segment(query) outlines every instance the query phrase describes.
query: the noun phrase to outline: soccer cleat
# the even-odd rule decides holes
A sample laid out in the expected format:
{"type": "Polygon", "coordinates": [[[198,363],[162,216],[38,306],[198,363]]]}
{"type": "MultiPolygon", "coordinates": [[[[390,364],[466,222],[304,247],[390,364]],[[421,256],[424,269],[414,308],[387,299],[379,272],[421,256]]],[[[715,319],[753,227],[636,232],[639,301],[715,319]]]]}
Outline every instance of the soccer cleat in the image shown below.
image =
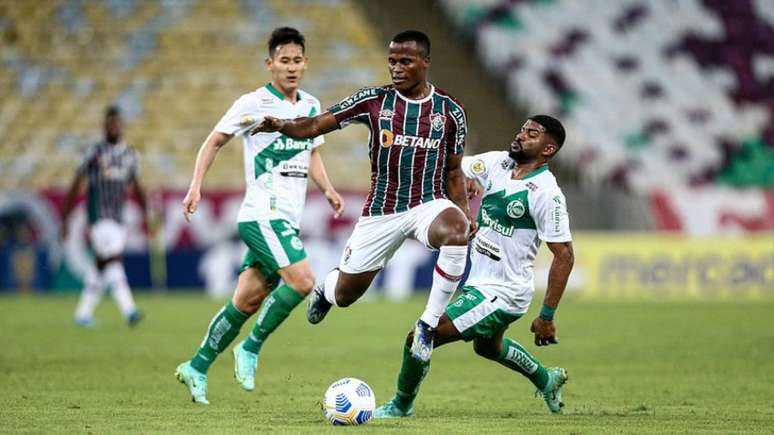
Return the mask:
{"type": "Polygon", "coordinates": [[[74,320],[75,325],[79,327],[84,328],[90,329],[95,327],[96,323],[93,317],[76,317],[74,320]]]}
{"type": "Polygon", "coordinates": [[[307,315],[307,320],[312,324],[317,324],[323,320],[333,305],[325,299],[323,287],[322,284],[314,287],[308,298],[307,315]]]}
{"type": "Polygon", "coordinates": [[[433,342],[435,333],[435,329],[431,327],[422,320],[418,320],[416,323],[413,335],[413,339],[411,347],[411,353],[414,358],[423,362],[429,362],[433,348],[433,342]]]}
{"type": "Polygon", "coordinates": [[[207,375],[199,372],[190,365],[190,361],[186,361],[178,366],[175,373],[177,380],[186,385],[192,397],[192,402],[206,405],[210,403],[206,400],[207,382],[207,375]]]}
{"type": "Polygon", "coordinates": [[[137,309],[133,311],[127,316],[126,320],[129,327],[135,327],[139,322],[143,320],[145,316],[143,311],[137,309]]]}
{"type": "Polygon", "coordinates": [[[394,402],[393,399],[385,404],[380,406],[375,409],[373,416],[374,418],[385,419],[390,418],[411,417],[413,414],[413,406],[406,411],[401,410],[394,402]]]}
{"type": "Polygon", "coordinates": [[[559,413],[564,405],[561,399],[561,387],[567,382],[568,378],[566,370],[562,368],[548,368],[549,381],[544,389],[536,391],[536,395],[542,395],[549,409],[553,413],[559,413]]]}
{"type": "Polygon", "coordinates": [[[253,391],[255,387],[255,376],[258,360],[258,355],[254,353],[247,351],[243,348],[244,341],[243,341],[233,348],[234,362],[234,376],[236,380],[245,391],[253,391]]]}

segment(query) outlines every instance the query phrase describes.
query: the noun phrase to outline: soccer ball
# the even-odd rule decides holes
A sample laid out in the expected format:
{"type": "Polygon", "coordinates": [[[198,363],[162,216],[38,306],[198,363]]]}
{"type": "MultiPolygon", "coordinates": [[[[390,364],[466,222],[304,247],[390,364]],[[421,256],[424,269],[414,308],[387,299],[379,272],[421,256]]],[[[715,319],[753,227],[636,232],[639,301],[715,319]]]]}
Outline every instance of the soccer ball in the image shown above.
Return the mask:
{"type": "Polygon", "coordinates": [[[364,382],[355,378],[343,378],[333,383],[326,391],[323,402],[323,411],[326,418],[334,425],[359,425],[364,424],[371,419],[375,408],[375,397],[371,388],[364,382]]]}

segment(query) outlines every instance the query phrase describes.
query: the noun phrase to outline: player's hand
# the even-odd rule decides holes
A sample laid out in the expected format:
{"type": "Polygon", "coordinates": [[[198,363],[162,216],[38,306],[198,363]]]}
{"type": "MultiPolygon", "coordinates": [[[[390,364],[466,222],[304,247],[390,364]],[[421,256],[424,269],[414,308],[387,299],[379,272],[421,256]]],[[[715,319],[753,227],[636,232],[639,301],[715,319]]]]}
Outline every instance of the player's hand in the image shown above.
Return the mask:
{"type": "Polygon", "coordinates": [[[537,346],[541,346],[560,343],[556,337],[556,329],[553,320],[544,320],[539,317],[532,322],[530,330],[536,336],[534,341],[537,346]]]}
{"type": "Polygon", "coordinates": [[[335,189],[327,189],[324,193],[327,200],[334,211],[334,218],[338,219],[342,214],[345,208],[345,204],[343,199],[335,189]]]}
{"type": "Polygon", "coordinates": [[[471,178],[466,178],[466,187],[468,200],[471,200],[482,193],[482,188],[477,181],[471,178]]]}
{"type": "Polygon", "coordinates": [[[183,207],[183,211],[186,222],[190,222],[190,217],[196,210],[201,197],[200,191],[197,189],[189,189],[182,203],[183,207]]]}
{"type": "Polygon", "coordinates": [[[266,116],[262,121],[251,129],[249,133],[250,135],[254,135],[258,133],[272,132],[276,132],[280,130],[284,125],[285,121],[284,120],[269,116],[266,116]]]}

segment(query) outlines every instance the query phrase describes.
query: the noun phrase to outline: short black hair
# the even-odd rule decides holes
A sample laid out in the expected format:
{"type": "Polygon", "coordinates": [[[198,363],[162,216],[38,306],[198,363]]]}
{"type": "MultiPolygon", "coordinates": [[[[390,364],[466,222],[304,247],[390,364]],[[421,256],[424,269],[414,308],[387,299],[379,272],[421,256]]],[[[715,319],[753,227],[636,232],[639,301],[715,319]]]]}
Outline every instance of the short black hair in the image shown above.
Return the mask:
{"type": "Polygon", "coordinates": [[[116,105],[111,105],[106,108],[105,113],[105,117],[106,119],[110,117],[119,117],[121,116],[121,112],[120,108],[116,105]]]}
{"type": "Polygon", "coordinates": [[[534,115],[528,118],[544,127],[546,129],[546,133],[554,140],[558,148],[561,148],[565,140],[566,134],[565,130],[561,122],[557,119],[548,115],[541,114],[539,115],[534,115]]]}
{"type": "Polygon", "coordinates": [[[278,46],[290,43],[294,43],[300,45],[302,48],[302,53],[305,53],[305,38],[297,29],[290,27],[280,27],[274,29],[268,41],[268,47],[269,57],[273,57],[278,46]]]}
{"type": "Polygon", "coordinates": [[[430,54],[430,50],[431,46],[429,37],[423,32],[415,30],[406,30],[397,34],[392,38],[391,42],[398,43],[415,41],[422,57],[428,57],[430,54]]]}

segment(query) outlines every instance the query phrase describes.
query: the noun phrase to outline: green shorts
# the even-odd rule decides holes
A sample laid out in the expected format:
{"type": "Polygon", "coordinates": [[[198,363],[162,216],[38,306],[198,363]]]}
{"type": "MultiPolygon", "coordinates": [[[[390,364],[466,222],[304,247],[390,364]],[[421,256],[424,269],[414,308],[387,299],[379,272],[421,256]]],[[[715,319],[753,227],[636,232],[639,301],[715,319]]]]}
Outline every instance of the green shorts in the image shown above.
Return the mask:
{"type": "Polygon", "coordinates": [[[279,280],[278,270],[305,259],[306,255],[302,241],[298,236],[299,231],[291,226],[289,222],[281,219],[275,220],[261,220],[238,223],[238,231],[241,239],[249,247],[239,273],[251,267],[257,268],[266,279],[268,284],[272,287],[276,286],[279,280]]]}
{"type": "Polygon", "coordinates": [[[463,293],[453,302],[446,307],[446,313],[466,342],[478,337],[491,337],[508,327],[513,322],[519,319],[520,315],[508,312],[498,307],[478,290],[471,286],[462,286],[463,293]]]}

